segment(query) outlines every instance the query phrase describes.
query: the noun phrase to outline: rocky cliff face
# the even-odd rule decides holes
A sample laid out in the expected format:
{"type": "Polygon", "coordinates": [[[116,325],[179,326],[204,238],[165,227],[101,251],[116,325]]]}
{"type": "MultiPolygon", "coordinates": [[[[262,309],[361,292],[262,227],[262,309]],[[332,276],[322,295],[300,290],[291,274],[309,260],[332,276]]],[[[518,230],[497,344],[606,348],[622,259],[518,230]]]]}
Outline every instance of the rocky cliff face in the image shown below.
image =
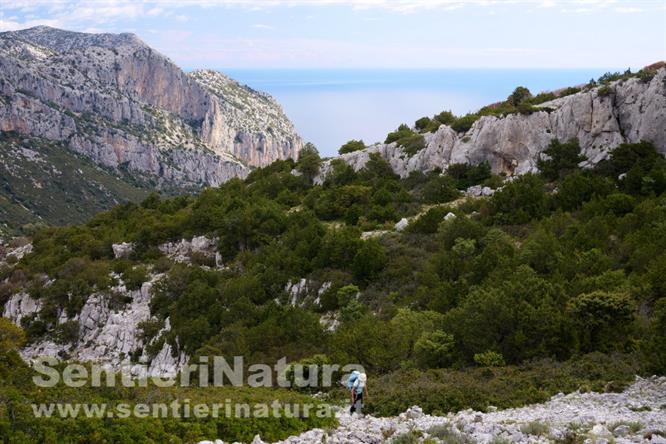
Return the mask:
{"type": "MultiPolygon", "coordinates": [[[[426,147],[410,158],[398,144],[378,144],[361,151],[352,152],[339,157],[357,170],[363,167],[372,153],[377,153],[389,162],[396,173],[403,177],[414,171],[426,172],[438,168],[444,169],[451,163],[477,163],[488,161],[495,173],[519,174],[535,170],[539,155],[553,139],[565,141],[576,137],[590,164],[594,164],[606,157],[609,150],[624,142],[634,143],[644,140],[653,142],[660,152],[666,154],[666,68],[661,68],[649,82],[644,82],[637,78],[612,83],[606,90],[596,88],[554,100],[540,105],[543,110],[527,115],[515,114],[500,118],[488,116],[480,118],[467,133],[459,134],[444,124],[434,133],[425,134],[426,147]]],[[[332,167],[329,160],[323,164],[316,181],[321,183],[332,167]]]]}
{"type": "Polygon", "coordinates": [[[218,73],[208,71],[186,74],[168,59],[131,34],[89,34],[69,32],[46,27],[38,27],[20,31],[0,33],[0,129],[63,142],[71,149],[90,158],[101,165],[135,173],[156,182],[158,186],[182,188],[218,184],[232,177],[245,176],[249,166],[262,166],[278,159],[296,157],[303,143],[277,103],[271,97],[242,86],[218,73]]]}

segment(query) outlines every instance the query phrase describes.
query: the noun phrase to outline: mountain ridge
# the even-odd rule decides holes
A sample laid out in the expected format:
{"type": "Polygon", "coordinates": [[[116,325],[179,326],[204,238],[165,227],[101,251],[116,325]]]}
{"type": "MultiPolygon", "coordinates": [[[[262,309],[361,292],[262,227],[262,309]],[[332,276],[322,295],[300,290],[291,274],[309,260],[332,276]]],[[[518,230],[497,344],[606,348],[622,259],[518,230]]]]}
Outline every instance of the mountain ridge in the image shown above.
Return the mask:
{"type": "Polygon", "coordinates": [[[537,161],[552,139],[564,140],[577,139],[591,166],[608,156],[608,151],[622,143],[636,143],[642,140],[652,141],[659,152],[666,153],[666,70],[661,63],[650,65],[654,75],[649,79],[632,77],[589,88],[538,104],[526,113],[514,113],[502,116],[485,115],[478,118],[467,131],[457,131],[447,124],[440,124],[435,131],[423,134],[424,140],[423,148],[412,154],[398,142],[374,144],[364,149],[344,154],[324,162],[316,179],[316,183],[322,183],[331,171],[335,159],[340,159],[358,171],[365,166],[371,155],[376,153],[389,162],[395,173],[406,178],[412,171],[426,172],[438,169],[444,170],[451,164],[488,162],[495,173],[518,174],[535,171],[537,161]]]}
{"type": "Polygon", "coordinates": [[[0,110],[0,129],[65,142],[72,149],[91,158],[96,162],[114,168],[126,163],[129,170],[154,176],[161,182],[184,187],[210,185],[215,186],[232,177],[246,175],[250,167],[266,165],[275,160],[298,156],[302,141],[278,104],[236,83],[229,83],[224,96],[215,93],[132,34],[95,34],[77,33],[38,26],[28,30],[0,33],[0,65],[2,69],[0,88],[3,98],[0,110]],[[234,94],[242,95],[248,110],[272,115],[265,123],[284,129],[278,133],[268,131],[268,126],[252,125],[228,103],[236,101],[234,94]],[[191,154],[200,149],[209,152],[217,158],[206,168],[177,164],[182,155],[171,155],[178,151],[191,154]]]}

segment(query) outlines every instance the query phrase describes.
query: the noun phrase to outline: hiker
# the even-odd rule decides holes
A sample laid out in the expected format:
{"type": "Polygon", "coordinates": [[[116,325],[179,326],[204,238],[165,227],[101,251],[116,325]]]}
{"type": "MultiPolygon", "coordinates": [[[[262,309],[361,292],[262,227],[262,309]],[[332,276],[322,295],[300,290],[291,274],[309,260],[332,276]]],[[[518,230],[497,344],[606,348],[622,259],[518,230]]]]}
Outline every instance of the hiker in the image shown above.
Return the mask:
{"type": "Polygon", "coordinates": [[[347,385],[351,385],[351,400],[350,415],[356,412],[361,416],[364,399],[368,397],[367,380],[367,374],[354,371],[351,375],[347,385]]]}

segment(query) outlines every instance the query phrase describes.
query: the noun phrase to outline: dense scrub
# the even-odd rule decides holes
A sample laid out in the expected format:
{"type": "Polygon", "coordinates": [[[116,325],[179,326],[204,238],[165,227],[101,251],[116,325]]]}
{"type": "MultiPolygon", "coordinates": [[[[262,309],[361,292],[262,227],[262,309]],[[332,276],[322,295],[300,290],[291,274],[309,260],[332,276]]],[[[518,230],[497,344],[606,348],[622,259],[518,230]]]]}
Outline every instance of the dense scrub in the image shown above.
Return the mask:
{"type": "MultiPolygon", "coordinates": [[[[364,364],[373,379],[383,376],[374,410],[392,414],[408,403],[422,403],[433,411],[491,404],[504,406],[540,400],[554,391],[574,389],[583,384],[595,389],[610,381],[623,381],[635,371],[664,372],[666,267],[666,162],[649,143],[622,145],[593,170],[581,170],[578,144],[554,142],[539,163],[542,172],[509,180],[490,198],[460,200],[460,190],[476,183],[499,185],[503,178],[491,176],[487,165],[454,165],[447,173],[415,174],[401,181],[384,161],[375,155],[360,173],[338,161],[324,185],[311,185],[320,161],[312,146],[297,164],[287,160],[253,172],[246,181],[234,180],[196,196],[163,199],[154,194],[139,205],[126,204],[100,214],[85,225],[40,230],[34,237],[34,253],[3,271],[2,302],[20,287],[44,301],[41,313],[23,324],[31,341],[55,332],[58,312],[63,308],[73,317],[91,292],[112,286],[111,270],[136,283],[151,271],[166,273],[150,306],[158,324],[169,316],[173,328],[163,339],[194,358],[202,355],[245,356],[247,363],[273,363],[284,355],[291,360],[313,359],[364,364]],[[171,263],[157,248],[161,243],[204,234],[217,238],[225,269],[171,263]],[[314,293],[291,304],[284,286],[305,277],[314,293]],[[391,229],[402,216],[412,218],[407,230],[361,239],[362,231],[391,229]],[[134,242],[134,251],[130,259],[113,259],[112,243],[134,242]],[[633,364],[593,356],[577,363],[582,354],[632,354],[633,364]],[[395,394],[411,379],[439,385],[431,391],[405,388],[404,396],[395,394]],[[492,377],[491,389],[474,389],[473,375],[492,377]],[[337,318],[339,325],[331,332],[319,320],[323,314],[337,318]],[[438,369],[488,367],[468,374],[438,369]],[[439,396],[454,386],[460,395],[439,396]],[[331,285],[318,296],[315,291],[325,282],[331,285]],[[398,396],[396,403],[381,407],[385,400],[398,396]],[[591,362],[586,374],[577,371],[586,362],[591,362]],[[551,364],[524,364],[547,358],[551,364]],[[527,365],[527,372],[504,366],[527,365]],[[50,286],[44,285],[46,275],[56,281],[50,286]]],[[[160,329],[146,324],[147,339],[160,329]]]]}
{"type": "MultiPolygon", "coordinates": [[[[15,351],[0,350],[0,438],[3,442],[18,443],[119,443],[151,442],[162,443],[189,443],[207,439],[222,439],[228,442],[250,442],[257,433],[269,441],[282,439],[315,427],[333,427],[337,421],[331,416],[287,417],[283,416],[253,417],[236,416],[235,409],[230,416],[225,416],[223,409],[218,417],[197,417],[190,413],[190,418],[184,419],[171,412],[168,417],[116,417],[124,411],[130,411],[137,405],[171,404],[176,400],[182,405],[206,405],[212,410],[216,404],[248,404],[252,412],[259,405],[271,405],[275,401],[284,406],[321,405],[316,400],[291,391],[263,388],[212,387],[196,388],[175,387],[158,389],[154,386],[129,388],[119,386],[98,388],[85,387],[72,388],[61,385],[46,389],[38,388],[31,380],[35,372],[23,362],[15,351]],[[114,412],[114,417],[79,414],[76,418],[60,416],[56,414],[51,417],[35,417],[32,405],[55,403],[103,405],[107,412],[114,412]]],[[[6,331],[5,326],[0,326],[3,335],[6,331]]],[[[179,415],[186,414],[181,406],[179,415]]]]}

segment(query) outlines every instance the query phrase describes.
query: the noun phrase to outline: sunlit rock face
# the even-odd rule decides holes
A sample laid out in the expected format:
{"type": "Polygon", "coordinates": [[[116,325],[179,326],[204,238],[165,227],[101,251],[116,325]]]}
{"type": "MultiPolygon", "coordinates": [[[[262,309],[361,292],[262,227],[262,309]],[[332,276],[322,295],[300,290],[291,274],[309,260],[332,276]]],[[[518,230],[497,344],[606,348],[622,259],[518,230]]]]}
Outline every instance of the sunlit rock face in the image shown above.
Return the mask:
{"type": "Polygon", "coordinates": [[[219,184],[233,177],[245,177],[252,166],[264,166],[278,159],[296,158],[302,146],[302,141],[276,101],[266,94],[255,91],[213,71],[184,72],[163,55],[148,46],[132,34],[90,34],[70,32],[47,27],[37,27],[21,31],[0,33],[0,129],[65,142],[69,148],[104,166],[136,173],[140,179],[154,182],[157,187],[195,187],[219,184]]]}

